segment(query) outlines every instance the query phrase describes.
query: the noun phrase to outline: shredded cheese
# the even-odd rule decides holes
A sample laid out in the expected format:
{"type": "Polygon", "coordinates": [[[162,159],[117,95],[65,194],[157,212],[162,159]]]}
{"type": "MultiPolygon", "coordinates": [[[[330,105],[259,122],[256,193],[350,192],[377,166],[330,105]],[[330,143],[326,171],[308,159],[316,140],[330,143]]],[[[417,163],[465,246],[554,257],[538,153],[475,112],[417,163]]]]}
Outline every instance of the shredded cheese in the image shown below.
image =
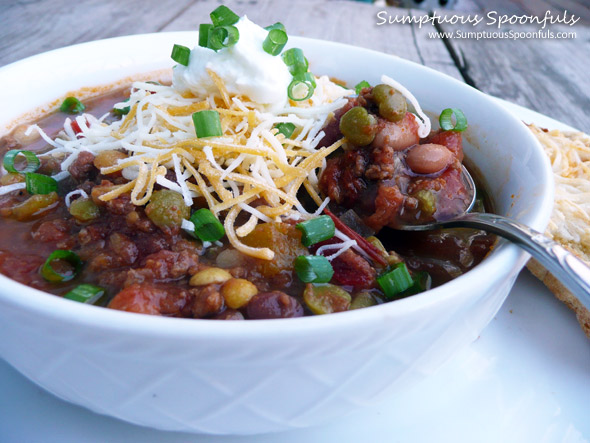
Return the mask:
{"type": "MultiPolygon", "coordinates": [[[[181,194],[186,205],[193,206],[197,197],[204,198],[210,210],[218,217],[222,218],[228,239],[234,248],[245,254],[267,260],[274,258],[274,252],[267,248],[253,248],[242,243],[240,239],[252,232],[259,222],[270,222],[288,218],[305,219],[321,214],[330,200],[319,197],[318,176],[326,164],[326,157],[343,145],[341,140],[328,147],[318,147],[325,134],[322,129],[332,114],[346,103],[346,99],[353,91],[342,88],[325,76],[316,78],[317,86],[311,99],[292,103],[282,109],[267,112],[244,96],[231,96],[221,78],[212,69],[207,72],[218,89],[217,93],[199,97],[180,93],[171,86],[139,82],[133,84],[128,102],[116,104],[115,108],[129,107],[129,112],[123,119],[107,124],[87,113],[74,118],[81,132],[76,135],[71,118],[65,120],[63,131],[53,140],[37,125],[30,126],[26,134],[36,130],[53,149],[41,155],[51,155],[60,158],[62,171],[55,179],[68,177],[68,168],[83,150],[95,155],[107,150],[117,150],[127,153],[127,157],[110,166],[100,169],[103,176],[119,172],[129,182],[112,187],[98,198],[103,201],[113,200],[128,192],[134,205],[145,205],[151,197],[156,184],[181,194]],[[196,138],[192,114],[203,109],[216,109],[220,114],[223,133],[221,137],[196,138]],[[299,190],[305,190],[318,207],[313,213],[306,210],[298,197],[299,190]],[[292,123],[296,127],[293,138],[287,139],[274,127],[279,123],[292,123]],[[247,221],[237,228],[234,223],[242,211],[248,214],[247,221]]],[[[385,75],[382,80],[403,93],[419,114],[420,136],[430,131],[429,122],[413,96],[403,87],[385,75]]],[[[327,258],[332,259],[352,247],[362,252],[355,241],[338,232],[342,244],[325,246],[326,250],[336,250],[327,258]]],[[[20,184],[0,187],[0,194],[25,187],[20,184]]],[[[67,207],[75,195],[87,196],[81,191],[73,191],[66,196],[67,207]]],[[[189,231],[195,227],[185,219],[181,227],[189,231]]]]}
{"type": "Polygon", "coordinates": [[[530,128],[541,143],[550,161],[555,181],[555,203],[547,231],[547,234],[557,241],[567,245],[575,251],[590,257],[590,231],[588,227],[590,223],[590,136],[582,133],[565,133],[557,130],[545,131],[531,124],[530,128]]]}

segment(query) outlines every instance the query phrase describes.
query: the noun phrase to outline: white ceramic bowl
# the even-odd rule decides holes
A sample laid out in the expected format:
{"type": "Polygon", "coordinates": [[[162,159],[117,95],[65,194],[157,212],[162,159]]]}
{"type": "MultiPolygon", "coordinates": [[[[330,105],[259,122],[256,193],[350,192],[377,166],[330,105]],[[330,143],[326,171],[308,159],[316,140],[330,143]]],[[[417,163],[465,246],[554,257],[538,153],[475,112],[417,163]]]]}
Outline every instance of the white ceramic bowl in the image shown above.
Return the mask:
{"type": "MultiPolygon", "coordinates": [[[[154,428],[221,434],[268,432],[313,425],[375,402],[434,371],[460,348],[474,340],[499,309],[528,257],[517,247],[503,242],[475,269],[445,285],[419,295],[377,307],[337,314],[296,319],[225,322],[151,317],[78,304],[26,287],[0,275],[0,356],[33,381],[63,399],[101,413],[154,428]]],[[[425,109],[437,112],[449,106],[461,108],[469,118],[465,153],[483,174],[497,210],[541,231],[546,225],[553,202],[552,175],[541,148],[525,126],[488,97],[462,83],[420,65],[375,52],[334,43],[292,37],[293,45],[303,48],[315,73],[330,74],[353,84],[364,79],[375,85],[384,72],[411,89],[425,109]]],[[[81,87],[109,83],[126,76],[171,66],[168,56],[173,42],[192,46],[196,41],[196,33],[173,33],[119,38],[75,46],[36,56],[0,69],[0,84],[11,86],[0,91],[0,102],[12,104],[0,110],[0,123],[7,123],[27,111],[81,87]]]]}

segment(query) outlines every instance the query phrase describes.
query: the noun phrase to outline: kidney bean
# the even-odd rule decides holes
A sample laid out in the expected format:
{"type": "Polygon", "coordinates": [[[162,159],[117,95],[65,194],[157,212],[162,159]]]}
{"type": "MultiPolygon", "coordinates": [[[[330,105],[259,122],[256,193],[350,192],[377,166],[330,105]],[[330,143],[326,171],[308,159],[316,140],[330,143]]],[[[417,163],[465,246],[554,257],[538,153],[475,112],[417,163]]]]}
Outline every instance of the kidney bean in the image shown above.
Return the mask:
{"type": "Polygon", "coordinates": [[[407,164],[413,172],[421,174],[432,174],[443,170],[449,165],[453,158],[453,154],[449,149],[442,145],[430,143],[426,143],[428,144],[416,145],[409,150],[406,156],[406,162],[407,164]]]}
{"type": "Polygon", "coordinates": [[[248,319],[262,319],[285,318],[299,317],[303,316],[303,308],[299,302],[294,298],[280,291],[273,291],[258,294],[253,297],[246,306],[246,311],[248,319]]]}

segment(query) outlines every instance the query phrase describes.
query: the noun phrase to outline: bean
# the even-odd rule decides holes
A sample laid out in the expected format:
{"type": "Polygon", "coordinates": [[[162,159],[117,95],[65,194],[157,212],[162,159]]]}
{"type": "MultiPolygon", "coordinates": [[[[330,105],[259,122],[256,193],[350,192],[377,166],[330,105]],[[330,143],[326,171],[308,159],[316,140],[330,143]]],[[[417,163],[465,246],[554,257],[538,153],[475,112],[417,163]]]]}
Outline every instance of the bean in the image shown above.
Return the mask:
{"type": "Polygon", "coordinates": [[[108,167],[113,166],[117,164],[118,160],[122,159],[127,158],[127,155],[119,151],[113,150],[105,150],[107,151],[102,151],[97,154],[93,161],[95,167],[99,169],[108,167]]]}
{"type": "Polygon", "coordinates": [[[359,309],[376,305],[378,303],[372,293],[368,291],[362,291],[356,295],[352,301],[349,309],[352,310],[359,309]]]}
{"type": "Polygon", "coordinates": [[[407,111],[407,103],[405,97],[399,92],[390,86],[383,84],[381,84],[374,87],[372,92],[374,100],[378,105],[379,111],[379,115],[389,121],[396,122],[403,119],[407,111]]]}
{"type": "Polygon", "coordinates": [[[71,203],[69,210],[70,214],[78,220],[78,221],[85,222],[98,218],[100,215],[100,211],[99,207],[95,204],[93,200],[89,198],[78,198],[71,203]]]}
{"type": "Polygon", "coordinates": [[[234,309],[238,309],[246,305],[258,292],[258,290],[256,286],[248,280],[232,278],[223,285],[221,289],[221,295],[224,297],[226,305],[230,308],[234,309]]]}
{"type": "Polygon", "coordinates": [[[35,194],[23,202],[13,207],[3,208],[0,210],[0,214],[5,217],[11,217],[19,221],[29,221],[37,218],[46,211],[57,206],[59,199],[57,192],[52,192],[48,194],[35,194]]]}
{"type": "Polygon", "coordinates": [[[285,318],[302,317],[304,312],[303,308],[299,302],[294,298],[280,291],[273,291],[258,294],[254,296],[246,306],[247,316],[250,319],[264,319],[285,318]]]}
{"type": "Polygon", "coordinates": [[[219,268],[212,267],[205,269],[199,271],[191,277],[189,284],[192,286],[201,286],[215,283],[217,284],[221,284],[226,282],[232,278],[231,274],[227,271],[219,268]]]}
{"type": "Polygon", "coordinates": [[[420,139],[418,132],[419,127],[413,114],[407,113],[405,117],[398,122],[381,121],[379,125],[378,131],[373,142],[373,147],[378,148],[389,147],[396,151],[402,151],[409,147],[418,143],[420,139]]]}
{"type": "Polygon", "coordinates": [[[230,268],[237,267],[242,265],[244,261],[244,256],[238,251],[234,249],[226,249],[219,253],[216,259],[216,263],[218,267],[225,268],[230,268]]]}
{"type": "Polygon", "coordinates": [[[153,193],[149,203],[146,207],[145,212],[149,219],[157,226],[161,228],[169,228],[180,227],[183,219],[188,219],[190,215],[190,208],[184,202],[183,196],[177,192],[169,190],[160,190],[153,193]]]}
{"type": "Polygon", "coordinates": [[[18,183],[25,182],[25,177],[23,174],[17,173],[7,173],[1,177],[0,180],[0,185],[4,186],[13,184],[18,183]]]}
{"type": "Polygon", "coordinates": [[[406,159],[407,164],[413,172],[420,174],[432,174],[443,170],[450,164],[453,158],[452,152],[444,146],[439,144],[427,143],[428,144],[417,145],[411,148],[407,154],[406,159]]]}
{"type": "Polygon", "coordinates": [[[343,289],[335,285],[329,284],[318,286],[311,284],[307,284],[303,294],[303,299],[310,310],[317,315],[326,314],[345,311],[349,309],[351,301],[351,297],[349,293],[343,289]]]}
{"type": "Polygon", "coordinates": [[[339,128],[343,135],[353,144],[359,146],[364,146],[370,144],[375,137],[377,129],[376,125],[377,121],[375,117],[369,113],[364,107],[356,106],[344,114],[340,121],[339,128]]]}

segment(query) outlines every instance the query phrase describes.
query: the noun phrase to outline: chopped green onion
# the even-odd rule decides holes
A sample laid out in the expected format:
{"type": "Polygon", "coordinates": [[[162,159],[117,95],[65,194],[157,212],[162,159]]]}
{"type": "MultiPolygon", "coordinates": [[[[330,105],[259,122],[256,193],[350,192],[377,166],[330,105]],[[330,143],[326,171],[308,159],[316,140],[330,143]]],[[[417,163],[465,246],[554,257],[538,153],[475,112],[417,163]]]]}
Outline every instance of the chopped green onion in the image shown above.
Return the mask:
{"type": "Polygon", "coordinates": [[[303,256],[303,255],[296,258],[294,264],[294,268],[300,280],[306,283],[326,283],[330,281],[334,273],[334,271],[330,262],[326,257],[319,255],[310,256],[312,255],[303,256]]]}
{"type": "Polygon", "coordinates": [[[202,47],[208,47],[209,35],[210,30],[213,28],[213,24],[200,24],[199,29],[199,38],[198,45],[202,47]]]}
{"type": "Polygon", "coordinates": [[[49,176],[32,172],[26,172],[25,175],[26,189],[28,193],[32,195],[39,194],[48,194],[52,192],[56,192],[58,187],[57,181],[53,178],[49,176]]]}
{"type": "Polygon", "coordinates": [[[69,250],[56,250],[50,254],[46,261],[41,268],[41,274],[45,280],[56,283],[59,282],[63,282],[71,280],[79,273],[82,267],[82,262],[77,254],[69,250]],[[64,271],[54,269],[52,263],[58,260],[65,261],[70,265],[68,270],[64,271]]]}
{"type": "MultiPolygon", "coordinates": [[[[130,110],[130,106],[125,106],[127,107],[118,108],[114,107],[112,111],[117,115],[119,116],[126,115],[128,114],[130,110]]],[[[124,102],[128,102],[129,100],[129,98],[123,101],[124,102]]]]}
{"type": "Polygon", "coordinates": [[[360,82],[355,86],[355,91],[357,95],[360,94],[360,93],[363,88],[367,88],[371,86],[370,85],[367,81],[364,80],[360,82]]]}
{"type": "Polygon", "coordinates": [[[221,26],[212,28],[209,32],[208,47],[213,50],[217,51],[223,48],[230,47],[236,44],[239,39],[239,33],[238,29],[234,26],[221,26]]]}
{"type": "Polygon", "coordinates": [[[306,73],[308,70],[309,65],[308,61],[305,57],[302,50],[299,48],[291,48],[283,53],[282,56],[284,63],[288,66],[289,70],[293,76],[306,73]]]}
{"type": "Polygon", "coordinates": [[[210,210],[205,207],[194,212],[190,218],[190,220],[193,224],[195,229],[194,231],[197,237],[202,241],[214,242],[222,238],[225,234],[225,230],[222,224],[210,210]]]}
{"type": "Polygon", "coordinates": [[[221,5],[209,14],[212,22],[215,27],[232,25],[239,21],[239,16],[232,11],[227,6],[221,5]]]}
{"type": "Polygon", "coordinates": [[[403,292],[402,296],[407,296],[412,295],[423,292],[430,289],[432,285],[432,278],[427,272],[423,271],[416,274],[413,279],[413,285],[403,292]]]}
{"type": "Polygon", "coordinates": [[[80,100],[75,97],[70,96],[65,99],[62,103],[60,107],[60,111],[66,113],[73,114],[82,113],[86,108],[84,104],[80,100]]]}
{"type": "Polygon", "coordinates": [[[279,133],[283,134],[286,139],[290,138],[292,135],[296,127],[295,124],[288,122],[284,122],[286,123],[279,123],[274,126],[278,129],[278,133],[279,133]]]}
{"type": "Polygon", "coordinates": [[[75,288],[64,295],[64,298],[82,303],[89,304],[93,304],[101,298],[105,293],[105,289],[91,284],[81,284],[75,288]]]}
{"type": "Polygon", "coordinates": [[[40,161],[38,157],[32,152],[27,150],[9,150],[5,155],[3,161],[4,168],[9,172],[14,173],[22,173],[33,172],[37,170],[40,165],[40,161]],[[16,158],[19,154],[25,157],[26,160],[26,164],[24,168],[19,170],[15,168],[14,162],[16,158]]]}
{"type": "Polygon", "coordinates": [[[452,130],[460,132],[464,131],[468,126],[467,120],[465,116],[461,110],[457,108],[447,108],[440,113],[439,122],[441,129],[446,130],[452,130]],[[452,118],[454,113],[456,123],[453,125],[452,118]]]}
{"type": "Polygon", "coordinates": [[[411,287],[414,283],[414,282],[404,262],[396,264],[393,269],[377,278],[377,282],[383,291],[386,298],[391,299],[395,297],[395,296],[411,287]]]}
{"type": "Polygon", "coordinates": [[[178,63],[187,67],[189,63],[190,53],[190,48],[182,45],[175,44],[172,49],[171,58],[178,63]]]}
{"type": "Polygon", "coordinates": [[[288,40],[288,37],[285,31],[278,29],[271,29],[267,35],[263,43],[263,47],[264,51],[273,56],[278,55],[282,51],[288,40]]]}
{"type": "Polygon", "coordinates": [[[286,29],[284,25],[280,22],[277,22],[264,28],[265,30],[270,31],[274,29],[277,29],[285,32],[286,34],[286,29]]]}
{"type": "Polygon", "coordinates": [[[323,215],[297,224],[296,223],[296,228],[302,232],[302,244],[307,247],[325,240],[332,238],[335,234],[335,225],[333,220],[327,215],[323,215]]]}
{"type": "Polygon", "coordinates": [[[292,80],[288,87],[287,91],[289,99],[296,101],[302,101],[311,98],[314,92],[316,84],[312,73],[306,72],[307,73],[295,75],[292,80]]]}
{"type": "Polygon", "coordinates": [[[220,136],[223,134],[219,115],[218,111],[212,110],[204,110],[193,113],[192,117],[197,137],[200,138],[216,136],[220,136]]]}

